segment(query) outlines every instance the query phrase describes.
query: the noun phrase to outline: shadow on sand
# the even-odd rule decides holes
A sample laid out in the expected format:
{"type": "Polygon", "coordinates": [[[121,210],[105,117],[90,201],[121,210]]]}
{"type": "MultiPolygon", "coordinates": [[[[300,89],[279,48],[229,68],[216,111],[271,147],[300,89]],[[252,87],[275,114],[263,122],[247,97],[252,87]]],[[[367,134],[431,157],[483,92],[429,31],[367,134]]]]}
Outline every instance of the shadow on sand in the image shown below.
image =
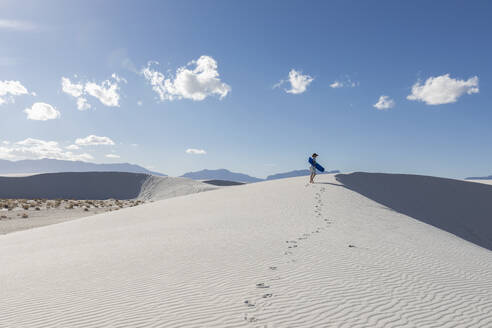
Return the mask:
{"type": "Polygon", "coordinates": [[[492,186],[483,184],[450,179],[416,175],[369,173],[357,172],[350,174],[336,174],[336,179],[348,188],[365,196],[396,211],[456,235],[468,241],[492,251],[492,186]]]}
{"type": "Polygon", "coordinates": [[[0,198],[22,198],[29,199],[38,198],[55,199],[59,198],[64,199],[107,199],[111,198],[120,199],[131,199],[138,196],[144,182],[149,176],[148,174],[116,172],[68,172],[66,173],[52,173],[42,174],[24,177],[0,177],[0,198]]]}

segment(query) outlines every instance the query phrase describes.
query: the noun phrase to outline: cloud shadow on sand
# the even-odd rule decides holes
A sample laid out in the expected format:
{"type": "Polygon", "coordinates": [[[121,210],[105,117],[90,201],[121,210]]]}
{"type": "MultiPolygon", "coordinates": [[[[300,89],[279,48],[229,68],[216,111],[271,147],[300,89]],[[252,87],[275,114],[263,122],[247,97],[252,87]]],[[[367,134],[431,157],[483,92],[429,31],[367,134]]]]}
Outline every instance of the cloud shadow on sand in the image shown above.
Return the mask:
{"type": "Polygon", "coordinates": [[[357,172],[356,173],[336,175],[336,179],[350,189],[391,209],[451,233],[482,247],[492,250],[492,186],[483,184],[450,179],[426,176],[399,174],[367,173],[357,172]]]}

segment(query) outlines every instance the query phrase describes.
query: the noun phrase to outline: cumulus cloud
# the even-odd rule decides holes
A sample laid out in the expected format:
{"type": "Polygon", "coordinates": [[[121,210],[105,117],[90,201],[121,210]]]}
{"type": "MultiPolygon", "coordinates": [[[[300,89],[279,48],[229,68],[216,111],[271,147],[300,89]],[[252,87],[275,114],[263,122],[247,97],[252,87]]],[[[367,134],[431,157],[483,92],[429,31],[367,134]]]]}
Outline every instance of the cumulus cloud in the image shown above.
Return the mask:
{"type": "Polygon", "coordinates": [[[119,87],[117,83],[114,83],[108,80],[101,82],[101,85],[91,82],[86,83],[85,87],[85,91],[90,95],[96,98],[103,104],[110,107],[119,107],[119,99],[120,97],[118,93],[119,87]]]}
{"type": "Polygon", "coordinates": [[[80,83],[72,83],[69,78],[62,77],[62,91],[76,98],[77,100],[77,108],[80,110],[86,110],[92,107],[84,96],[89,95],[95,97],[103,104],[110,107],[119,107],[119,102],[120,96],[118,92],[120,88],[118,83],[127,83],[126,79],[123,78],[114,73],[111,76],[114,81],[106,80],[98,84],[94,82],[80,83]]]}
{"type": "Polygon", "coordinates": [[[331,85],[330,83],[330,87],[333,88],[339,88],[343,87],[343,84],[342,83],[338,81],[334,81],[331,85]]]}
{"type": "Polygon", "coordinates": [[[332,83],[329,86],[332,88],[337,88],[352,87],[350,88],[356,87],[360,84],[358,83],[360,82],[351,80],[351,78],[347,75],[346,77],[340,80],[336,80],[332,83]]]}
{"type": "Polygon", "coordinates": [[[34,30],[37,26],[31,22],[27,21],[13,20],[0,19],[0,29],[5,29],[23,31],[34,30]]]}
{"type": "Polygon", "coordinates": [[[62,91],[74,97],[81,97],[84,91],[84,87],[83,84],[79,83],[72,83],[69,78],[63,77],[62,78],[62,91]]]}
{"type": "Polygon", "coordinates": [[[395,101],[388,96],[382,95],[379,99],[377,103],[373,105],[373,106],[379,110],[384,110],[392,108],[395,106],[395,101]]]}
{"type": "Polygon", "coordinates": [[[23,111],[27,114],[27,118],[31,120],[38,120],[43,121],[55,119],[59,118],[61,114],[58,110],[49,104],[40,102],[36,102],[30,107],[32,108],[27,108],[23,111]]]}
{"type": "Polygon", "coordinates": [[[167,100],[186,99],[191,99],[195,101],[201,101],[212,95],[218,95],[220,99],[224,98],[231,90],[230,86],[220,80],[218,70],[218,64],[211,56],[202,56],[197,60],[193,60],[185,66],[178,68],[174,77],[166,78],[162,72],[152,69],[152,64],[159,64],[156,62],[149,62],[147,67],[142,69],[140,72],[151,85],[153,90],[157,93],[161,101],[167,100]]]}
{"type": "Polygon", "coordinates": [[[29,93],[25,87],[19,82],[21,81],[10,81],[4,80],[6,81],[0,81],[0,105],[9,102],[14,102],[14,96],[24,95],[29,93]]]}
{"type": "Polygon", "coordinates": [[[185,151],[187,152],[185,153],[190,154],[205,155],[206,153],[206,151],[202,149],[198,149],[190,148],[185,151]]]}
{"type": "Polygon", "coordinates": [[[75,144],[79,146],[87,146],[106,145],[114,145],[115,143],[108,137],[102,136],[90,135],[85,138],[78,138],[75,140],[75,144]]]}
{"type": "Polygon", "coordinates": [[[457,102],[458,98],[465,94],[465,93],[470,95],[479,92],[479,80],[477,76],[472,77],[467,80],[461,80],[450,78],[450,74],[445,74],[445,75],[434,77],[429,77],[423,85],[419,81],[412,86],[412,93],[406,97],[410,100],[422,101],[429,105],[437,105],[457,102]]]}
{"type": "Polygon", "coordinates": [[[127,80],[125,78],[121,77],[115,73],[114,72],[111,76],[115,81],[119,83],[124,82],[122,83],[127,83],[127,80]]]}
{"type": "Polygon", "coordinates": [[[80,97],[78,98],[77,99],[77,106],[78,110],[82,111],[87,110],[91,108],[91,105],[88,103],[86,98],[80,97]]]}
{"type": "Polygon", "coordinates": [[[79,154],[75,154],[72,152],[63,150],[56,141],[47,141],[31,138],[27,138],[27,139],[17,142],[0,146],[0,158],[12,160],[33,159],[39,159],[46,158],[64,160],[70,160],[74,161],[77,160],[86,161],[94,159],[90,154],[85,153],[79,154]]]}
{"type": "Polygon", "coordinates": [[[120,156],[115,154],[109,154],[105,155],[105,157],[110,158],[116,159],[120,158],[120,156]]]}
{"type": "Polygon", "coordinates": [[[73,144],[71,145],[70,145],[66,147],[65,148],[69,150],[76,150],[80,149],[80,147],[74,144],[73,144]]]}
{"type": "Polygon", "coordinates": [[[300,94],[306,91],[308,85],[314,81],[314,78],[308,75],[302,75],[301,71],[297,71],[293,69],[290,70],[288,80],[281,80],[276,84],[275,84],[273,88],[279,87],[287,82],[290,83],[291,89],[285,89],[285,92],[293,94],[300,94]]]}

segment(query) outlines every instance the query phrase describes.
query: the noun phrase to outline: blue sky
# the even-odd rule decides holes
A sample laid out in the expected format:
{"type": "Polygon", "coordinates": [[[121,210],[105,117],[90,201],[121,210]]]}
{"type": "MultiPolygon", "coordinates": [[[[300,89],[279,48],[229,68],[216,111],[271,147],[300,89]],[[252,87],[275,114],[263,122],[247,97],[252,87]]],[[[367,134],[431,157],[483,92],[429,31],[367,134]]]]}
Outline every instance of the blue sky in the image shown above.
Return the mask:
{"type": "Polygon", "coordinates": [[[1,1],[0,6],[0,113],[0,158],[13,160],[46,157],[88,160],[94,162],[131,162],[171,175],[202,169],[226,168],[260,177],[275,173],[307,167],[307,156],[313,152],[320,154],[319,162],[329,169],[413,173],[452,177],[492,174],[492,152],[491,63],[492,2],[486,1],[243,1],[1,1]],[[71,82],[62,87],[63,76],[71,82]]]}

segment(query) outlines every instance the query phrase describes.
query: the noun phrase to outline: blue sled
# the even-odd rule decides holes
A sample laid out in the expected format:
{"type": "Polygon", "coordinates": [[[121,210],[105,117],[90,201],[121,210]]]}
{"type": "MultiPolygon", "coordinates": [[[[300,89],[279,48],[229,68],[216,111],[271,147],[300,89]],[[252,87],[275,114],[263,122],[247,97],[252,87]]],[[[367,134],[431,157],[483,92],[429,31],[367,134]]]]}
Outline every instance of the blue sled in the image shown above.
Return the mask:
{"type": "MultiPolygon", "coordinates": [[[[317,163],[316,162],[315,167],[316,169],[321,172],[324,172],[325,169],[320,165],[317,163]]],[[[309,160],[308,160],[311,165],[315,162],[313,160],[312,157],[309,157],[309,160]]]]}

